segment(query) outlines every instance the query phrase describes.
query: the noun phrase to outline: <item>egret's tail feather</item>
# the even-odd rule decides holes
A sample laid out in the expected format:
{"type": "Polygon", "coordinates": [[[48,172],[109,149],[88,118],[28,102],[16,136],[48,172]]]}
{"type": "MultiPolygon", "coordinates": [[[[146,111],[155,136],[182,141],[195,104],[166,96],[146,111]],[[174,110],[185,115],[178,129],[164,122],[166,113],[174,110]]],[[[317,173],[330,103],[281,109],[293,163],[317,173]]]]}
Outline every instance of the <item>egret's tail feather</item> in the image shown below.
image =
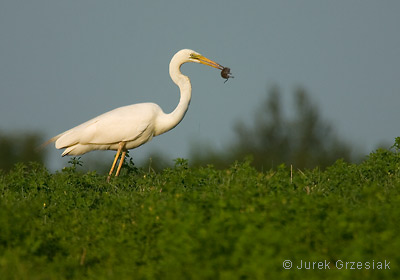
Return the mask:
{"type": "Polygon", "coordinates": [[[59,135],[53,137],[39,146],[38,145],[37,150],[41,150],[45,148],[47,145],[56,141],[57,141],[57,139],[63,134],[59,134],[59,135]]]}

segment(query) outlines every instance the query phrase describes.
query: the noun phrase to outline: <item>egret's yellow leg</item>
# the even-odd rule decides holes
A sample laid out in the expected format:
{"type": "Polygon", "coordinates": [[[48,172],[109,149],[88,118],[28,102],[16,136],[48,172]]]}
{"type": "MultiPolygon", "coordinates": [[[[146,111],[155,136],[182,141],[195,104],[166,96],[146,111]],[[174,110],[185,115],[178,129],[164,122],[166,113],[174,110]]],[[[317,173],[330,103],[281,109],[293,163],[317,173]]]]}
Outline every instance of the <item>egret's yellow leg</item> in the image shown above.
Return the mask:
{"type": "Polygon", "coordinates": [[[120,147],[117,152],[111,168],[109,174],[107,178],[107,182],[109,182],[111,176],[115,167],[117,161],[120,153],[121,151],[120,147]]]}
{"type": "Polygon", "coordinates": [[[109,182],[110,179],[116,164],[120,154],[125,144],[126,143],[121,142],[118,149],[114,160],[108,176],[107,178],[107,182],[109,182]]]}
{"type": "Polygon", "coordinates": [[[122,153],[120,161],[117,169],[115,177],[116,175],[116,178],[119,174],[123,163],[126,155],[126,151],[124,150],[122,153]]]}

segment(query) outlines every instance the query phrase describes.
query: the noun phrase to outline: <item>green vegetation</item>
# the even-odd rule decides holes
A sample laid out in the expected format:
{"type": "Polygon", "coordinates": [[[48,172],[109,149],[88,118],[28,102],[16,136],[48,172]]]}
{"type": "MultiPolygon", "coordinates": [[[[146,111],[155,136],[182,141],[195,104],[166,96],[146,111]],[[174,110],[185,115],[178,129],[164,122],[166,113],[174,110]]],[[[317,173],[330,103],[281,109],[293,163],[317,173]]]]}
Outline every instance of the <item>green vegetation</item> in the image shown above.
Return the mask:
{"type": "Polygon", "coordinates": [[[325,169],[291,170],[290,166],[281,165],[266,172],[258,172],[249,161],[236,162],[226,169],[218,170],[212,166],[189,168],[187,160],[177,159],[174,167],[165,169],[161,173],[135,168],[129,161],[120,177],[107,184],[104,176],[94,172],[84,173],[76,171],[79,159],[71,160],[71,166],[52,175],[39,164],[18,165],[8,173],[0,173],[0,279],[293,279],[297,278],[320,279],[398,279],[400,259],[400,137],[391,150],[380,149],[369,155],[361,164],[351,164],[340,160],[325,169]],[[330,262],[329,269],[300,270],[295,267],[302,262],[330,262]],[[339,269],[334,266],[339,261],[362,262],[363,269],[339,269]],[[294,266],[289,271],[283,268],[283,260],[291,260],[294,266]],[[391,269],[377,270],[378,263],[386,261],[391,269]],[[364,267],[369,261],[370,269],[364,267]]]}

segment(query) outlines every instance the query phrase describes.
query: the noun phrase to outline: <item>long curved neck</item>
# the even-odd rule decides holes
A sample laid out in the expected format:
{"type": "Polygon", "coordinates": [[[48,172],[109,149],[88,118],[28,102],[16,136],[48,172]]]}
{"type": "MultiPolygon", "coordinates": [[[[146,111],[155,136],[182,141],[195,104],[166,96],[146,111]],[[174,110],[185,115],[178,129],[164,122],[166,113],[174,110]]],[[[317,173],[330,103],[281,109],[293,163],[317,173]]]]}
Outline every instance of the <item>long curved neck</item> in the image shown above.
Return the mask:
{"type": "Polygon", "coordinates": [[[158,119],[157,130],[155,136],[166,132],[172,129],[178,125],[184,117],[188,109],[190,103],[191,97],[191,89],[192,91],[190,80],[187,76],[183,75],[180,70],[182,63],[177,61],[174,56],[169,65],[169,70],[171,78],[175,84],[179,87],[180,93],[180,100],[177,106],[174,111],[169,114],[165,114],[158,119]]]}

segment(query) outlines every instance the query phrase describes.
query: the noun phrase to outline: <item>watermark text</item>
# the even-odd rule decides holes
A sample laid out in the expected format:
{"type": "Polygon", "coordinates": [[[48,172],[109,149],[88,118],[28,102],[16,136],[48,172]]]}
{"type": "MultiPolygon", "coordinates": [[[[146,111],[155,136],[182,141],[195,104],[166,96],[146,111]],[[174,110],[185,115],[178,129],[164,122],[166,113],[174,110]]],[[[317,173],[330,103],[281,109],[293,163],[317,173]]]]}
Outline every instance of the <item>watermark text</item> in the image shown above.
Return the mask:
{"type": "Polygon", "coordinates": [[[390,261],[384,260],[357,261],[348,261],[344,260],[330,261],[325,260],[321,261],[307,261],[301,260],[294,262],[291,260],[283,260],[283,269],[314,270],[324,270],[337,269],[342,270],[340,269],[349,270],[360,270],[364,269],[369,270],[369,269],[374,270],[390,270],[390,261]]]}

